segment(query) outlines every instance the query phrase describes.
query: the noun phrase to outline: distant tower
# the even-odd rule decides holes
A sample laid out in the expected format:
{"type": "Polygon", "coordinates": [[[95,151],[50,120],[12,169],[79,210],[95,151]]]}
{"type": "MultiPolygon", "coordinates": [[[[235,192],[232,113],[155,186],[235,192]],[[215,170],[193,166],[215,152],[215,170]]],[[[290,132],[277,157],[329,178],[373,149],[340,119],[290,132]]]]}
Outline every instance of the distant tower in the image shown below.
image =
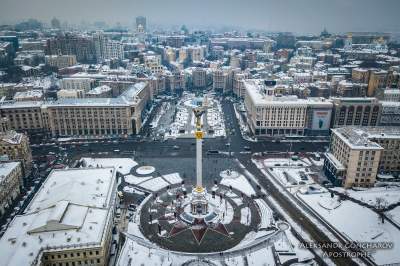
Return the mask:
{"type": "Polygon", "coordinates": [[[139,31],[139,29],[143,31],[146,31],[146,17],[141,16],[137,16],[139,17],[136,17],[136,30],[139,31]]]}

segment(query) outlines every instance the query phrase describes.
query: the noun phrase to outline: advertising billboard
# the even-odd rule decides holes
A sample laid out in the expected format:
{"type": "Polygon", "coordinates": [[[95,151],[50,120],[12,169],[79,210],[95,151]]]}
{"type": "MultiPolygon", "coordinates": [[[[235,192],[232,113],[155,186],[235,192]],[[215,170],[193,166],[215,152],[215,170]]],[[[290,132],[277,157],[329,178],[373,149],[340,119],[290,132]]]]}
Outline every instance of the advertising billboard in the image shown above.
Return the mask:
{"type": "Polygon", "coordinates": [[[313,110],[312,129],[313,130],[327,130],[330,128],[331,114],[331,110],[323,109],[315,109],[317,110],[313,110]]]}

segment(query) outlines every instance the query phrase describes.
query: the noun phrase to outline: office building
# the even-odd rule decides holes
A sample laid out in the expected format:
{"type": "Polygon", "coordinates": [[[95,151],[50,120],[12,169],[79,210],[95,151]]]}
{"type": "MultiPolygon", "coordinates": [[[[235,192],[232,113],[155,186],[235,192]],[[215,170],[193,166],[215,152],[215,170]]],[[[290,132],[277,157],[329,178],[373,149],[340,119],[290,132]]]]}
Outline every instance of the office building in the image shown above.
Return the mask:
{"type": "Polygon", "coordinates": [[[324,163],[324,169],[327,176],[335,185],[342,185],[347,188],[355,186],[368,187],[373,186],[376,180],[376,176],[378,172],[380,161],[384,148],[374,141],[370,139],[367,128],[347,127],[332,129],[330,152],[326,153],[326,159],[324,163]]]}
{"type": "Polygon", "coordinates": [[[382,105],[376,98],[364,98],[356,97],[354,98],[340,97],[331,98],[333,105],[332,128],[352,125],[359,126],[377,126],[379,122],[381,113],[382,105]]]}
{"type": "Polygon", "coordinates": [[[295,135],[293,136],[312,135],[322,135],[327,134],[329,130],[332,108],[332,103],[322,98],[316,98],[300,99],[293,95],[283,96],[274,94],[274,89],[266,87],[263,80],[247,80],[244,82],[245,90],[245,97],[244,101],[246,110],[247,122],[253,135],[260,137],[265,136],[273,136],[277,137],[295,135]]]}
{"type": "Polygon", "coordinates": [[[61,265],[90,265],[101,266],[108,265],[112,238],[113,219],[115,206],[116,186],[116,170],[112,167],[109,168],[92,168],[60,170],[53,170],[42,185],[23,213],[14,217],[0,241],[0,247],[3,265],[42,265],[46,266],[61,265]]]}

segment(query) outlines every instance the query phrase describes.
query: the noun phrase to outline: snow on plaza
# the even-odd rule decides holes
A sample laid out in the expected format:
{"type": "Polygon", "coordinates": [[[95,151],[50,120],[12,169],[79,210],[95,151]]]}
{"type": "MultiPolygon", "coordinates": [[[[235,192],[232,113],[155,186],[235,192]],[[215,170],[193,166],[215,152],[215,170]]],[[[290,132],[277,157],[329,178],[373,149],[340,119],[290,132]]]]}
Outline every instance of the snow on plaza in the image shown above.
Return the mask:
{"type": "Polygon", "coordinates": [[[264,178],[268,178],[277,188],[281,189],[283,196],[290,198],[291,201],[299,206],[306,215],[309,210],[322,220],[324,225],[332,227],[348,241],[378,243],[389,243],[394,245],[390,248],[374,249],[367,249],[373,261],[378,265],[391,264],[399,263],[400,241],[400,207],[396,207],[385,212],[387,218],[382,223],[382,218],[376,210],[378,202],[385,207],[392,206],[398,206],[400,197],[399,198],[400,187],[395,186],[354,189],[332,188],[330,190],[315,183],[314,178],[319,174],[315,167],[315,162],[307,158],[301,158],[294,160],[290,158],[262,158],[253,160],[254,164],[264,173],[264,178]]]}
{"type": "Polygon", "coordinates": [[[122,233],[126,241],[120,251],[116,265],[240,265],[275,265],[275,256],[278,256],[281,262],[290,261],[294,259],[308,263],[313,262],[313,255],[307,250],[298,249],[296,239],[289,230],[290,226],[283,222],[274,218],[273,212],[262,198],[251,199],[256,194],[256,190],[245,175],[236,171],[229,169],[222,171],[219,176],[219,182],[207,188],[208,214],[202,219],[198,216],[189,217],[184,215],[190,214],[192,196],[191,187],[185,185],[179,173],[158,173],[156,168],[150,165],[140,165],[132,159],[126,158],[81,158],[82,166],[87,167],[100,168],[114,166],[122,177],[119,188],[124,196],[124,200],[141,198],[140,203],[134,211],[127,210],[127,223],[122,233]]]}
{"type": "Polygon", "coordinates": [[[184,92],[182,97],[178,101],[176,105],[169,102],[163,102],[157,113],[151,123],[152,128],[159,134],[163,134],[165,138],[192,137],[195,129],[194,123],[195,119],[192,113],[192,108],[200,105],[206,100],[208,107],[206,111],[206,115],[202,117],[202,124],[203,124],[206,137],[217,137],[226,136],[225,125],[221,104],[212,94],[208,94],[203,97],[197,97],[192,93],[184,92]]]}

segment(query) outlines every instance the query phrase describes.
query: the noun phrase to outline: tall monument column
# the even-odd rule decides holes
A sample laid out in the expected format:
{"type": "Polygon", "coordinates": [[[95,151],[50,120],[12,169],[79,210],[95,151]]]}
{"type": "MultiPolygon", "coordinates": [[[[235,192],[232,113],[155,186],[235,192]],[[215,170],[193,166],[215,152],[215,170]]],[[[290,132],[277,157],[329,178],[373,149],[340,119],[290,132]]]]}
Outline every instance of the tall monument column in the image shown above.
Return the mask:
{"type": "Polygon", "coordinates": [[[196,118],[196,129],[195,133],[196,143],[196,188],[199,192],[203,190],[202,181],[202,147],[203,133],[201,123],[201,117],[204,112],[204,110],[198,109],[194,109],[194,114],[196,118]]]}
{"type": "Polygon", "coordinates": [[[201,117],[205,110],[201,107],[193,109],[193,112],[196,118],[196,127],[195,131],[196,145],[196,185],[192,191],[191,206],[191,213],[194,215],[206,215],[208,212],[208,204],[206,196],[207,192],[202,183],[202,143],[204,134],[202,130],[201,117]]]}

